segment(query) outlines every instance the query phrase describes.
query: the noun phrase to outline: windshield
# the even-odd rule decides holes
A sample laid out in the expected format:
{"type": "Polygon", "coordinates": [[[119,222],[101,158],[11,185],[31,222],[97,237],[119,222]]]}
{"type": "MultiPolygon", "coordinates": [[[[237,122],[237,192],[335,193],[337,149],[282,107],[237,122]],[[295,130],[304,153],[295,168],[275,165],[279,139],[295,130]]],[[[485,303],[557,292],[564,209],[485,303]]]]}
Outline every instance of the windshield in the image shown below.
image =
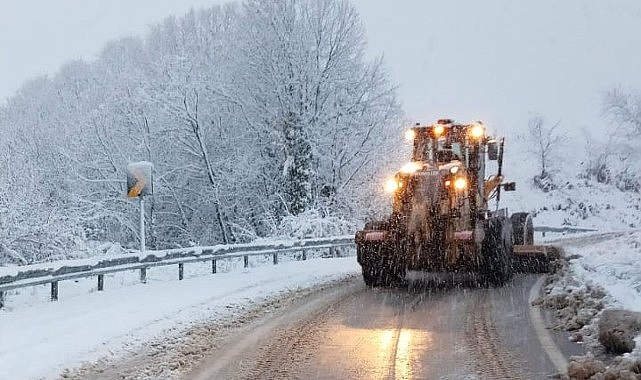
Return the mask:
{"type": "Polygon", "coordinates": [[[458,141],[452,141],[448,138],[442,137],[437,139],[429,138],[417,139],[415,142],[415,149],[413,157],[413,161],[420,161],[438,164],[446,163],[455,160],[465,161],[466,153],[462,143],[458,141]]]}

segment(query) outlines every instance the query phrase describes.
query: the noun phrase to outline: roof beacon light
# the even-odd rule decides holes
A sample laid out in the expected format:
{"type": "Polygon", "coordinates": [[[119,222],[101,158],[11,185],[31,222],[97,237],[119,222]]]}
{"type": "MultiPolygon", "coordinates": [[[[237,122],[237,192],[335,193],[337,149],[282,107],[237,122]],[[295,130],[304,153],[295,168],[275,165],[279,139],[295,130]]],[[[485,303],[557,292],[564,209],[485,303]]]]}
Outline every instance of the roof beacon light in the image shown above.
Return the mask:
{"type": "Polygon", "coordinates": [[[479,139],[483,137],[485,134],[485,129],[482,123],[476,123],[471,126],[470,133],[471,137],[475,139],[479,139]]]}
{"type": "Polygon", "coordinates": [[[444,132],[445,129],[443,125],[439,124],[437,124],[433,126],[433,133],[435,137],[437,137],[441,136],[444,132]]]}

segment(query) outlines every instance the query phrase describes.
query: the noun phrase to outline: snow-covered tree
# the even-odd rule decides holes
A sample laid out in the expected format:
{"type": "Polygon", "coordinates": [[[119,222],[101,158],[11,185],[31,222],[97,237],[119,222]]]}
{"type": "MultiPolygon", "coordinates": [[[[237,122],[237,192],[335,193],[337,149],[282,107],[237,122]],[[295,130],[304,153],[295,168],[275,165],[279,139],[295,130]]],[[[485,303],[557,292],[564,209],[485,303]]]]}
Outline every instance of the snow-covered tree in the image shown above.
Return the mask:
{"type": "Polygon", "coordinates": [[[559,126],[561,122],[557,122],[553,125],[547,126],[542,116],[537,115],[530,118],[528,125],[529,138],[531,142],[529,152],[535,159],[538,165],[539,173],[533,177],[534,184],[545,192],[553,189],[557,186],[554,182],[554,174],[561,165],[560,158],[560,154],[563,147],[567,140],[567,134],[560,130],[559,126]]]}
{"type": "Polygon", "coordinates": [[[346,1],[332,1],[280,0],[273,2],[252,1],[245,3],[239,51],[242,55],[237,76],[239,85],[238,96],[243,99],[245,113],[248,121],[267,144],[263,144],[263,157],[268,158],[263,169],[268,179],[277,178],[270,185],[280,204],[275,202],[277,213],[281,205],[284,213],[297,214],[320,203],[343,207],[356,189],[349,186],[355,184],[377,164],[376,160],[385,161],[384,154],[390,136],[398,133],[397,120],[399,112],[393,87],[387,83],[381,60],[366,62],[364,58],[364,33],[356,12],[346,1]]]}
{"type": "MultiPolygon", "coordinates": [[[[55,76],[32,81],[0,107],[0,162],[7,173],[0,185],[0,262],[24,263],[64,256],[79,239],[116,241],[125,246],[138,247],[138,205],[125,197],[125,165],[138,160],[154,163],[154,194],[145,202],[149,248],[246,241],[285,230],[282,223],[295,223],[296,216],[322,218],[331,215],[353,220],[362,215],[362,204],[372,197],[394,149],[389,138],[398,136],[399,107],[381,59],[366,61],[364,31],[351,4],[341,0],[279,0],[271,2],[249,0],[242,4],[192,11],[181,17],[170,17],[152,28],[145,38],[130,37],[110,42],[94,62],[73,61],[65,65],[55,76]]],[[[326,226],[326,220],[308,224],[326,226]]]]}
{"type": "Polygon", "coordinates": [[[610,142],[608,146],[609,153],[607,164],[617,187],[625,191],[641,191],[641,177],[638,173],[641,169],[641,132],[641,94],[632,92],[626,92],[620,89],[613,89],[605,95],[604,104],[604,113],[608,116],[612,126],[609,130],[610,142]]]}

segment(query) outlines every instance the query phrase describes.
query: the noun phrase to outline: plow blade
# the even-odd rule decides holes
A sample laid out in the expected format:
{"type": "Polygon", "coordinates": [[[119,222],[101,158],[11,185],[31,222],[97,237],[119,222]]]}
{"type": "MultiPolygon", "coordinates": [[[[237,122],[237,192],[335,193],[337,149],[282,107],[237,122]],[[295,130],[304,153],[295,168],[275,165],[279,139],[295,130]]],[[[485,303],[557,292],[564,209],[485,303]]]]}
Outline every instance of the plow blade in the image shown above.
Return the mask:
{"type": "Polygon", "coordinates": [[[552,267],[551,263],[560,258],[560,254],[557,248],[549,245],[515,245],[513,251],[514,255],[513,260],[513,267],[516,272],[527,273],[546,273],[550,272],[552,267]]]}

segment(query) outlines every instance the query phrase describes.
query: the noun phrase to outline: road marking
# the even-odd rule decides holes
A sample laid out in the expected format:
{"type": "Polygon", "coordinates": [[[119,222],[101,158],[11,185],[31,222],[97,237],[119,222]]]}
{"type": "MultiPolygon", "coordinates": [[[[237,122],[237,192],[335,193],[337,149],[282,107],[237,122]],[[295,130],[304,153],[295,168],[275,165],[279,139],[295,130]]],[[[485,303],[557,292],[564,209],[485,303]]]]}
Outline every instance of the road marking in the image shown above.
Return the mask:
{"type": "Polygon", "coordinates": [[[567,371],[568,362],[555,344],[545,325],[540,309],[531,305],[540,292],[545,276],[541,276],[533,286],[530,291],[529,298],[529,316],[535,331],[542,347],[557,370],[561,373],[566,373],[567,371]]]}

